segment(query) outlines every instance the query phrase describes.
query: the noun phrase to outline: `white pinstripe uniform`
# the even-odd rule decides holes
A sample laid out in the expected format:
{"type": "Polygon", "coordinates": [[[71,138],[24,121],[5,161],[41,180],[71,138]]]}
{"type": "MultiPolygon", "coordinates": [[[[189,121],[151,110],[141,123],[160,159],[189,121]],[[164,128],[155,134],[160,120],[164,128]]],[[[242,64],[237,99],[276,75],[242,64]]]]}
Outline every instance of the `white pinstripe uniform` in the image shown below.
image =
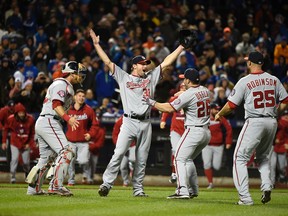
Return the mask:
{"type": "Polygon", "coordinates": [[[280,81],[275,77],[265,72],[261,71],[260,72],[247,75],[238,81],[228,98],[229,101],[238,106],[244,101],[245,115],[245,123],[239,135],[234,153],[233,166],[233,178],[235,186],[238,191],[240,200],[245,203],[253,202],[249,191],[247,163],[256,149],[256,155],[255,160],[258,164],[258,168],[261,178],[261,191],[270,191],[272,188],[272,183],[270,177],[270,170],[269,161],[272,149],[273,142],[277,128],[277,103],[280,102],[288,97],[287,93],[280,81]]]}
{"type": "Polygon", "coordinates": [[[72,84],[63,78],[58,78],[60,79],[55,79],[53,83],[49,86],[43,105],[42,110],[39,117],[36,122],[35,127],[36,137],[38,141],[39,145],[40,157],[38,163],[35,165],[40,171],[36,187],[37,192],[41,191],[41,187],[45,176],[47,172],[47,164],[49,163],[50,157],[53,153],[57,153],[57,157],[55,161],[57,165],[55,167],[54,175],[50,183],[50,188],[54,188],[58,189],[63,187],[63,183],[67,170],[62,170],[63,156],[65,152],[69,145],[66,137],[64,133],[62,124],[60,122],[60,118],[53,109],[52,102],[54,100],[58,100],[63,102],[63,107],[66,112],[71,105],[73,98],[74,92],[72,84]],[[59,119],[54,119],[56,115],[59,119]]]}
{"type": "Polygon", "coordinates": [[[208,128],[210,120],[210,111],[209,90],[205,87],[199,86],[197,87],[191,87],[184,92],[175,100],[171,102],[171,106],[176,110],[184,109],[185,115],[185,131],[178,143],[175,154],[175,166],[177,178],[177,184],[176,195],[183,195],[188,196],[193,191],[189,191],[189,186],[195,186],[193,193],[198,194],[198,190],[197,175],[196,168],[193,161],[199,154],[205,146],[209,143],[211,136],[209,128],[208,128]],[[187,163],[192,163],[194,166],[188,166],[187,163]],[[187,178],[189,178],[189,182],[187,182],[187,178]]]}
{"type": "Polygon", "coordinates": [[[131,143],[136,139],[136,150],[135,154],[136,158],[133,174],[132,182],[133,186],[134,195],[144,192],[143,185],[146,163],[151,143],[152,131],[151,122],[149,118],[151,109],[150,105],[142,105],[142,98],[144,93],[154,97],[155,88],[160,78],[161,68],[160,66],[156,67],[153,71],[148,74],[147,78],[137,77],[129,74],[116,65],[115,66],[115,71],[113,75],[120,87],[120,93],[125,114],[124,113],[123,121],[117,141],[114,153],[103,175],[103,185],[110,189],[113,185],[119,171],[121,162],[131,143]],[[142,119],[137,119],[140,115],[142,119]]]}

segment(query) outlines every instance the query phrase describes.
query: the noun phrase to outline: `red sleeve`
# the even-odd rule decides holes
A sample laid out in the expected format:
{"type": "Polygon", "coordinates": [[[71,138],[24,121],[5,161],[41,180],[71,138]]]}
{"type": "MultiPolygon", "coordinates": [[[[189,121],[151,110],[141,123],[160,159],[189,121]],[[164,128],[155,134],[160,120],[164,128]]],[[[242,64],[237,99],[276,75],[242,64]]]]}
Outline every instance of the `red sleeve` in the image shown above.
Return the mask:
{"type": "Polygon", "coordinates": [[[232,128],[229,122],[226,118],[222,117],[221,120],[221,124],[225,127],[226,133],[225,145],[226,144],[232,144],[233,140],[232,128]]]}
{"type": "Polygon", "coordinates": [[[230,101],[228,101],[228,104],[231,109],[233,109],[237,108],[237,105],[230,101]]]}
{"type": "Polygon", "coordinates": [[[52,103],[52,108],[54,109],[59,106],[63,106],[64,103],[62,101],[58,100],[53,100],[52,103]]]}
{"type": "Polygon", "coordinates": [[[112,140],[115,145],[116,145],[119,132],[120,132],[120,128],[122,124],[123,120],[123,116],[121,116],[115,123],[113,128],[112,135],[112,140]]]}
{"type": "Polygon", "coordinates": [[[89,149],[92,153],[97,154],[99,153],[100,148],[102,148],[104,144],[105,140],[105,134],[106,132],[104,128],[99,127],[98,130],[96,137],[90,142],[89,143],[89,149]]]}
{"type": "Polygon", "coordinates": [[[89,112],[91,117],[91,126],[88,132],[90,135],[92,140],[96,135],[96,131],[97,131],[99,126],[99,122],[94,111],[91,107],[87,107],[89,108],[89,112]]]}
{"type": "Polygon", "coordinates": [[[281,101],[281,103],[288,104],[288,97],[285,98],[285,99],[281,101]]]}
{"type": "Polygon", "coordinates": [[[5,124],[3,129],[2,132],[2,143],[6,143],[7,138],[8,136],[8,132],[9,132],[11,127],[12,121],[14,115],[10,115],[7,120],[6,124],[5,124]]]}
{"type": "MultiPolygon", "coordinates": [[[[162,113],[161,122],[166,122],[168,118],[168,117],[172,117],[173,113],[168,113],[164,112],[162,113]]],[[[173,96],[175,97],[171,97],[168,102],[170,103],[176,99],[178,97],[173,96]]]]}

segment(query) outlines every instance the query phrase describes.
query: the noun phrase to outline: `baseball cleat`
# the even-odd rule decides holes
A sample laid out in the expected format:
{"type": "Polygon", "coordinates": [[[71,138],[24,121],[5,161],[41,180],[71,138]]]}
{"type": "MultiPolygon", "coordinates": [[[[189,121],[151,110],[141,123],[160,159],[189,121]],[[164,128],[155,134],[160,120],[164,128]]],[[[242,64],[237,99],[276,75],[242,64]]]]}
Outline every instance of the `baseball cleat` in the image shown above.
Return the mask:
{"type": "Polygon", "coordinates": [[[270,201],[271,199],[271,191],[264,191],[262,197],[261,198],[261,202],[264,204],[270,201]]]}
{"type": "Polygon", "coordinates": [[[98,191],[98,194],[101,196],[107,196],[109,194],[109,190],[108,187],[107,187],[103,185],[101,185],[98,191]]]}
{"type": "Polygon", "coordinates": [[[135,195],[132,196],[136,197],[148,197],[148,195],[143,192],[141,192],[135,195]]]}
{"type": "Polygon", "coordinates": [[[189,193],[189,194],[190,199],[194,199],[192,198],[198,197],[198,194],[189,193]]]}
{"type": "Polygon", "coordinates": [[[30,186],[28,186],[27,193],[25,194],[30,195],[45,195],[49,194],[45,191],[41,189],[40,191],[36,192],[36,189],[30,186]]]}
{"type": "Polygon", "coordinates": [[[241,200],[240,200],[236,203],[234,204],[239,205],[246,205],[251,206],[249,205],[254,205],[253,201],[244,202],[241,200]]]}
{"type": "Polygon", "coordinates": [[[209,183],[208,187],[206,188],[209,189],[213,189],[214,187],[213,183],[209,183]]]}
{"type": "Polygon", "coordinates": [[[191,197],[188,195],[184,195],[176,194],[175,192],[175,194],[168,196],[167,199],[188,199],[191,197]]]}
{"type": "Polygon", "coordinates": [[[69,189],[65,187],[63,187],[61,188],[56,190],[54,189],[48,189],[48,193],[49,195],[53,195],[68,196],[73,196],[73,192],[72,194],[69,189]]]}

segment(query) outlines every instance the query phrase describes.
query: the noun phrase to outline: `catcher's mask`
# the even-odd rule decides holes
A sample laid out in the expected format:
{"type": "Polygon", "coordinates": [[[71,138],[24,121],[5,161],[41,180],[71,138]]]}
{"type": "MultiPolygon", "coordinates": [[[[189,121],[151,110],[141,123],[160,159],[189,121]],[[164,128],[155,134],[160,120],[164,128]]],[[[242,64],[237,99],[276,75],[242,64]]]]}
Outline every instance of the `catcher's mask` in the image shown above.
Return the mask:
{"type": "Polygon", "coordinates": [[[87,68],[82,64],[75,61],[68,61],[63,67],[62,72],[64,76],[62,77],[66,77],[70,75],[68,74],[76,74],[80,76],[80,79],[77,81],[81,84],[86,77],[87,68]]]}

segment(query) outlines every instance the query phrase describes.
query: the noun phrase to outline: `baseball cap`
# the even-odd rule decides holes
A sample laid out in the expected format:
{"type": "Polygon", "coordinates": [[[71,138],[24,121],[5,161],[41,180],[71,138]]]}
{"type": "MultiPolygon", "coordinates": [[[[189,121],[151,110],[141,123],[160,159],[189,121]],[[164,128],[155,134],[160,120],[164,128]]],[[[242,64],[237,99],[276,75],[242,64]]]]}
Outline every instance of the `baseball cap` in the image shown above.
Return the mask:
{"type": "Polygon", "coordinates": [[[200,79],[200,77],[199,73],[196,69],[192,68],[189,68],[185,70],[184,75],[185,78],[188,79],[194,83],[199,83],[200,79]]]}
{"type": "Polygon", "coordinates": [[[155,42],[164,41],[164,40],[161,36],[157,36],[155,39],[155,42]]]}
{"type": "Polygon", "coordinates": [[[210,107],[212,110],[214,108],[219,110],[220,108],[220,106],[216,103],[212,103],[211,102],[210,107]]]}
{"type": "Polygon", "coordinates": [[[152,62],[151,61],[146,59],[145,57],[141,55],[139,55],[135,56],[132,60],[132,64],[137,64],[148,65],[152,62]]]}
{"type": "Polygon", "coordinates": [[[19,69],[24,67],[24,63],[22,61],[17,63],[17,68],[19,69]]]}
{"type": "Polygon", "coordinates": [[[254,52],[250,52],[248,57],[243,58],[247,61],[249,60],[250,61],[256,64],[262,65],[264,63],[264,59],[263,55],[260,52],[256,51],[252,51],[254,52]]]}
{"type": "Polygon", "coordinates": [[[9,107],[13,107],[15,104],[16,103],[12,100],[9,100],[7,104],[9,107]]]}
{"type": "Polygon", "coordinates": [[[24,60],[27,61],[31,61],[31,57],[30,56],[26,56],[24,60]]]}
{"type": "Polygon", "coordinates": [[[229,27],[225,27],[223,31],[224,32],[231,32],[231,29],[229,27]]]}

